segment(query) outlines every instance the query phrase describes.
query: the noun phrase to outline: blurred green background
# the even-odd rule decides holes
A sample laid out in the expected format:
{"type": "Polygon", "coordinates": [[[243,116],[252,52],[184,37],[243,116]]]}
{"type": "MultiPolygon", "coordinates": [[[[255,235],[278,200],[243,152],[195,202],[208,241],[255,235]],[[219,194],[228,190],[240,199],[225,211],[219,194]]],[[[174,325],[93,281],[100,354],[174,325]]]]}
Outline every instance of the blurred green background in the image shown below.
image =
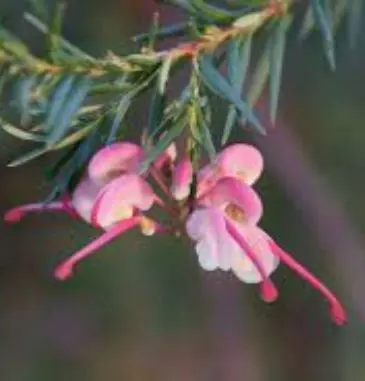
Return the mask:
{"type": "MultiPolygon", "coordinates": [[[[79,266],[76,276],[63,284],[51,278],[54,266],[99,233],[89,227],[61,215],[32,215],[16,226],[0,226],[0,381],[7,381],[99,381],[103,380],[152,381],[293,381],[365,381],[365,238],[365,85],[365,44],[361,36],[357,50],[351,52],[346,45],[345,34],[342,30],[338,40],[338,67],[336,73],[330,72],[323,56],[320,38],[314,36],[301,45],[292,37],[286,61],[279,124],[265,139],[240,133],[235,138],[255,140],[264,152],[268,170],[257,186],[266,208],[263,226],[287,249],[312,270],[341,297],[349,313],[349,325],[338,329],[329,320],[325,303],[317,293],[283,266],[273,276],[281,292],[279,300],[271,306],[261,302],[254,287],[246,286],[229,274],[203,272],[198,266],[195,255],[188,242],[171,238],[144,238],[133,232],[110,245],[79,266]]],[[[76,0],[68,2],[64,33],[66,37],[97,56],[110,50],[122,53],[133,47],[127,39],[135,33],[146,30],[154,7],[150,0],[76,0]]],[[[46,196],[42,173],[50,157],[16,169],[6,168],[6,162],[23,152],[26,146],[4,134],[1,138],[0,199],[2,210],[46,196]]],[[[26,1],[2,0],[0,6],[1,21],[15,31],[38,51],[42,51],[40,36],[22,19],[26,1]]],[[[177,19],[178,15],[170,11],[163,15],[164,20],[177,19]]],[[[213,127],[219,130],[221,120],[213,127]]]]}

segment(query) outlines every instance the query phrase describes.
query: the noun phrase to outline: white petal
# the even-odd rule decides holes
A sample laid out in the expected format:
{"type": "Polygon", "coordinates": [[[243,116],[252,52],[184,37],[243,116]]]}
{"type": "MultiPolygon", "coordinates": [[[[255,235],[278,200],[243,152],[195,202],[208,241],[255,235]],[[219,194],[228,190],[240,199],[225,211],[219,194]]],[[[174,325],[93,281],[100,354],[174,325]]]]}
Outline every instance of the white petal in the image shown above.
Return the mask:
{"type": "MultiPolygon", "coordinates": [[[[267,242],[267,235],[259,228],[255,226],[248,226],[242,227],[241,225],[240,230],[243,236],[252,249],[252,251],[255,255],[258,261],[260,261],[265,272],[269,276],[276,269],[279,263],[277,256],[273,254],[267,242]]],[[[258,283],[262,281],[262,277],[255,266],[246,254],[237,255],[235,252],[232,261],[232,269],[233,271],[239,279],[246,283],[258,283]]]]}
{"type": "Polygon", "coordinates": [[[191,239],[198,242],[196,248],[200,263],[203,268],[207,270],[211,270],[219,268],[225,271],[231,269],[232,257],[236,257],[240,255],[236,253],[243,254],[239,246],[228,233],[226,229],[225,218],[222,212],[216,208],[210,207],[194,211],[188,220],[186,226],[187,232],[191,239]]]}
{"type": "Polygon", "coordinates": [[[210,271],[215,270],[220,267],[219,266],[217,259],[215,243],[206,239],[202,240],[197,243],[195,248],[197,253],[200,266],[205,270],[210,271]]]}

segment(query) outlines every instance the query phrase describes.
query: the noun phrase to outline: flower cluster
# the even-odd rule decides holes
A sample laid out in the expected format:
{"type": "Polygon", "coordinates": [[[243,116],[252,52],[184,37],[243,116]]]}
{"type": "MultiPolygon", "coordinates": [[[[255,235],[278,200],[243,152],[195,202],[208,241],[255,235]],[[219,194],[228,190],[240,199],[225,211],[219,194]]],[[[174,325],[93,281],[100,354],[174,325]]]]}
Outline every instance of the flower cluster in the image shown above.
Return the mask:
{"type": "Polygon", "coordinates": [[[229,146],[217,155],[214,161],[197,170],[187,155],[180,156],[174,143],[154,161],[146,173],[141,175],[139,171],[146,154],[140,146],[127,142],[118,142],[102,148],[91,160],[85,174],[71,195],[54,202],[45,204],[30,204],[14,208],[6,213],[5,220],[9,222],[19,221],[27,212],[49,210],[65,212],[105,231],[102,235],[62,263],[55,271],[56,277],[63,280],[70,276],[76,264],[102,246],[123,233],[135,227],[139,227],[144,235],[151,236],[158,232],[187,235],[194,243],[199,262],[202,268],[209,271],[219,269],[233,272],[242,282],[259,284],[262,299],[268,302],[274,301],[278,297],[278,292],[270,277],[281,261],[320,292],[329,303],[331,318],[338,324],[343,324],[346,320],[346,313],[334,294],[312,274],[286,252],[258,225],[263,213],[263,206],[260,198],[252,186],[260,176],[263,169],[263,159],[259,151],[251,145],[237,144],[229,146]],[[163,226],[150,216],[149,212],[154,205],[163,208],[171,218],[171,226],[163,226]],[[164,197],[157,195],[163,193],[164,197]]]}

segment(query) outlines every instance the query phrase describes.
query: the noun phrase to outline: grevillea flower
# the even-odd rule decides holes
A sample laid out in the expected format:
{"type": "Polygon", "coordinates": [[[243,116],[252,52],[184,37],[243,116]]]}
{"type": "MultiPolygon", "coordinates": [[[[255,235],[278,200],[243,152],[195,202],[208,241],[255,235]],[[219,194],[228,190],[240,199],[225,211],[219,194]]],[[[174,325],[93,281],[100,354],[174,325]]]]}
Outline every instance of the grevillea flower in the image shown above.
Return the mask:
{"type": "Polygon", "coordinates": [[[129,143],[116,143],[99,151],[92,159],[89,164],[87,174],[79,183],[70,197],[65,197],[59,201],[48,203],[41,203],[29,204],[11,209],[5,215],[5,221],[10,222],[17,222],[29,212],[38,211],[61,211],[80,218],[96,227],[106,230],[104,234],[72,256],[56,269],[55,274],[59,279],[64,279],[71,275],[74,265],[81,260],[96,250],[121,234],[139,224],[142,232],[149,236],[157,230],[158,224],[140,213],[151,208],[154,202],[158,199],[152,189],[146,181],[135,173],[143,157],[143,151],[136,145],[129,143]]]}
{"type": "Polygon", "coordinates": [[[188,155],[178,156],[174,143],[159,156],[143,176],[138,174],[139,169],[145,158],[144,149],[132,143],[120,142],[106,147],[97,152],[91,160],[84,176],[70,196],[57,201],[45,204],[30,204],[12,209],[5,215],[5,219],[10,222],[19,221],[27,212],[48,210],[65,212],[105,231],[102,235],[73,255],[56,268],[55,274],[60,280],[70,276],[76,264],[99,248],[126,231],[138,225],[144,235],[152,235],[157,231],[170,231],[180,233],[179,226],[183,225],[188,236],[194,241],[199,263],[203,269],[210,271],[218,269],[225,271],[232,271],[242,282],[259,284],[262,298],[269,303],[278,297],[278,292],[270,277],[281,261],[308,282],[323,295],[330,304],[331,316],[336,323],[341,324],[345,322],[346,316],[344,309],[330,290],[290,255],[280,248],[272,238],[258,226],[263,213],[263,206],[260,198],[252,187],[260,176],[263,169],[263,158],[259,151],[251,145],[237,144],[228,147],[216,156],[215,160],[195,173],[188,155]],[[145,215],[155,203],[163,207],[172,220],[176,220],[171,229],[163,229],[156,221],[145,215]],[[160,199],[148,183],[149,175],[168,198],[167,203],[160,199]]]}
{"type": "MultiPolygon", "coordinates": [[[[239,279],[247,283],[260,283],[262,298],[266,301],[274,301],[278,295],[277,290],[270,278],[271,273],[276,269],[280,260],[319,291],[330,304],[330,313],[333,320],[340,325],[346,321],[346,313],[337,299],[329,289],[290,255],[278,246],[272,238],[257,225],[262,215],[262,205],[260,200],[249,184],[256,180],[261,170],[261,164],[257,165],[257,161],[241,158],[240,169],[243,173],[250,173],[248,184],[244,182],[232,168],[224,170],[231,162],[229,158],[229,150],[224,151],[224,160],[217,158],[217,163],[223,162],[223,166],[212,167],[212,164],[203,169],[203,175],[199,177],[201,181],[205,182],[207,178],[215,178],[209,190],[196,199],[194,210],[187,219],[186,228],[187,234],[195,242],[200,265],[207,270],[221,269],[225,271],[232,270],[239,279]],[[243,163],[253,164],[254,168],[245,168],[243,163]],[[216,173],[225,173],[232,176],[221,177],[216,173]]],[[[237,145],[232,152],[232,162],[236,159],[237,145]]],[[[259,155],[250,150],[250,155],[259,155]]],[[[204,190],[208,189],[204,184],[204,190]]]]}

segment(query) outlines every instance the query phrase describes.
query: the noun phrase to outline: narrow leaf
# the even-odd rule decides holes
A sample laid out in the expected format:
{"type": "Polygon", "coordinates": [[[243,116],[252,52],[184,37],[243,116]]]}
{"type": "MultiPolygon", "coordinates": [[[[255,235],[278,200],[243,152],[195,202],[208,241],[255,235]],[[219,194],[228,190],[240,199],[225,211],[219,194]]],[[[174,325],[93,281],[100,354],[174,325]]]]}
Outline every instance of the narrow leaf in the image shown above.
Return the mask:
{"type": "Polygon", "coordinates": [[[154,162],[161,153],[166,150],[173,141],[179,136],[180,136],[184,129],[186,123],[185,118],[180,118],[180,120],[177,120],[170,128],[161,138],[157,144],[151,149],[147,153],[147,157],[141,166],[140,172],[142,173],[146,171],[150,165],[154,162]]]}
{"type": "Polygon", "coordinates": [[[270,55],[269,57],[270,61],[269,68],[270,80],[269,85],[270,99],[270,118],[272,123],[275,122],[277,113],[279,98],[281,81],[285,49],[287,32],[292,20],[290,17],[285,17],[279,20],[271,35],[270,50],[270,55]]]}
{"type": "Polygon", "coordinates": [[[25,154],[20,157],[9,163],[8,162],[8,167],[16,167],[24,164],[43,155],[49,151],[47,147],[42,147],[31,151],[25,154]]]}
{"type": "Polygon", "coordinates": [[[335,46],[333,32],[332,18],[331,9],[329,3],[330,0],[312,0],[313,13],[314,17],[321,32],[322,33],[324,46],[326,56],[331,69],[334,71],[336,67],[335,58],[335,46]]]}
{"type": "Polygon", "coordinates": [[[214,160],[215,156],[216,156],[216,152],[211,132],[207,124],[206,118],[204,116],[200,108],[197,108],[197,117],[198,129],[200,133],[201,137],[200,141],[205,149],[209,156],[210,160],[214,160]]]}
{"type": "MultiPolygon", "coordinates": [[[[227,58],[228,62],[228,78],[231,84],[239,96],[241,96],[242,87],[246,78],[251,56],[252,44],[252,34],[250,34],[244,38],[240,38],[231,41],[228,47],[228,54],[227,58]]],[[[237,113],[236,109],[233,105],[229,105],[228,112],[222,136],[221,143],[223,146],[227,142],[237,118],[237,113]]]]}
{"type": "Polygon", "coordinates": [[[253,112],[251,108],[244,102],[233,88],[221,74],[212,64],[212,59],[206,55],[205,57],[201,58],[199,67],[202,79],[210,89],[220,97],[228,101],[233,104],[240,111],[241,117],[246,119],[255,126],[258,131],[265,134],[265,130],[258,119],[253,112]]]}
{"type": "Polygon", "coordinates": [[[100,118],[88,125],[76,131],[65,138],[53,147],[53,150],[58,150],[74,144],[78,142],[88,135],[100,122],[100,118]]]}
{"type": "Polygon", "coordinates": [[[31,113],[30,109],[31,97],[31,93],[33,88],[36,83],[36,76],[31,76],[29,77],[25,77],[20,80],[17,87],[17,96],[21,113],[21,124],[26,126],[29,122],[31,113]]]}
{"type": "Polygon", "coordinates": [[[45,142],[45,138],[43,136],[27,131],[20,129],[15,126],[0,119],[0,126],[4,131],[17,138],[23,140],[39,142],[45,142]]]}
{"type": "Polygon", "coordinates": [[[68,75],[60,79],[51,97],[50,104],[46,117],[45,124],[44,122],[44,127],[46,131],[50,131],[55,124],[56,119],[62,109],[66,103],[70,94],[73,85],[75,80],[76,79],[74,75],[68,75]]]}
{"type": "Polygon", "coordinates": [[[130,94],[128,94],[123,97],[122,97],[116,110],[115,115],[110,131],[107,141],[107,145],[108,144],[112,143],[115,139],[118,131],[123,120],[131,104],[132,98],[130,94]]]}
{"type": "Polygon", "coordinates": [[[88,78],[82,76],[76,83],[66,102],[55,118],[52,131],[48,139],[48,145],[52,145],[65,135],[70,127],[71,122],[72,118],[77,112],[81,106],[85,99],[92,85],[92,81],[88,78]]]}

